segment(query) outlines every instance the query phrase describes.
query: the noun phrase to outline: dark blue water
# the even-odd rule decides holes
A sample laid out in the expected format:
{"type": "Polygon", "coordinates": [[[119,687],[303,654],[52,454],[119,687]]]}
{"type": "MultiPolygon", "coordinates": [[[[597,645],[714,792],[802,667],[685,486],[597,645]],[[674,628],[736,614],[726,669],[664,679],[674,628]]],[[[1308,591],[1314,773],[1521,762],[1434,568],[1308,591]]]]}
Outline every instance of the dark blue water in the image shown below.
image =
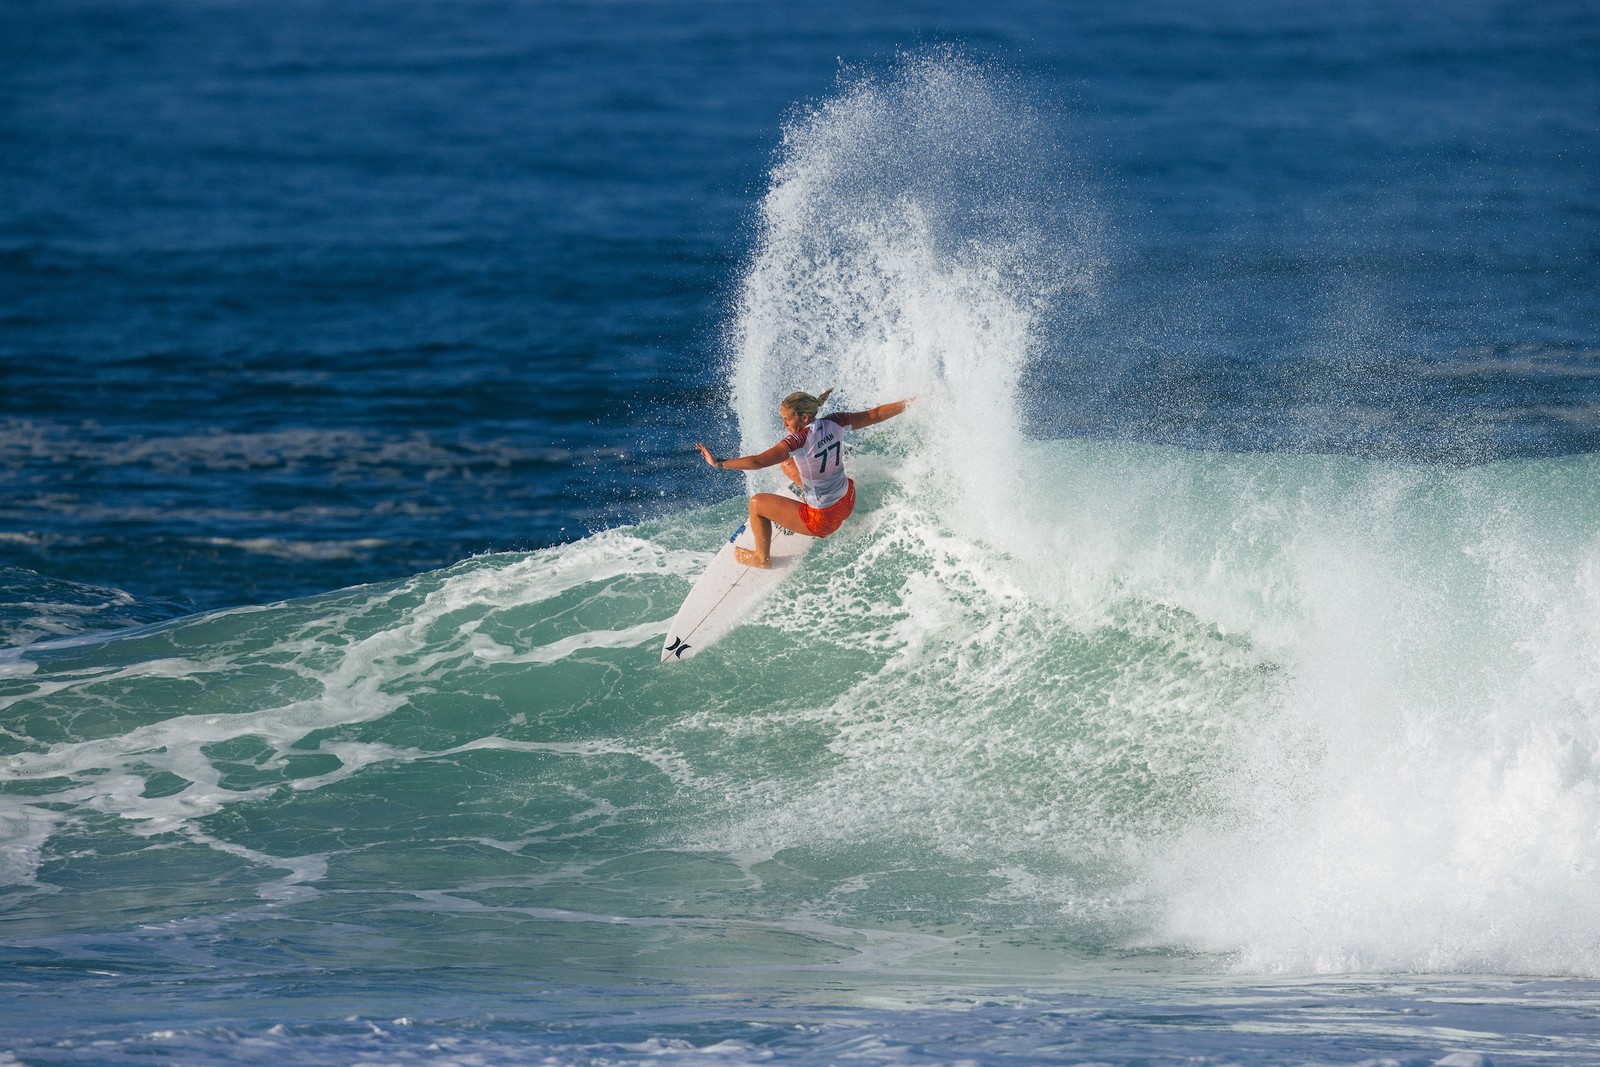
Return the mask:
{"type": "Polygon", "coordinates": [[[251,603],[411,572],[485,550],[545,546],[724,492],[683,460],[688,442],[727,425],[722,366],[730,298],[785,120],[853,80],[892,70],[901,51],[957,46],[1035,104],[1059,153],[1059,177],[1099,210],[1103,260],[1095,298],[1066,306],[1035,370],[1032,432],[1251,449],[1292,448],[1454,463],[1595,449],[1600,29],[1592,4],[1307,7],[1268,3],[1214,4],[1203,13],[1157,4],[934,5],[884,12],[849,5],[480,3],[368,5],[72,2],[7,6],[0,81],[0,364],[4,373],[5,564],[189,608],[251,603]]]}
{"type": "Polygon", "coordinates": [[[822,3],[13,0],[0,8],[0,1059],[18,1063],[1009,1062],[1597,1062],[1600,707],[1600,487],[1600,8],[1593,3],[822,3]],[[928,403],[859,451],[865,512],[788,594],[839,623],[832,637],[775,614],[689,674],[653,673],[654,645],[744,488],[691,451],[764,441],[767,393],[833,386],[860,407],[904,388],[928,403]]]}

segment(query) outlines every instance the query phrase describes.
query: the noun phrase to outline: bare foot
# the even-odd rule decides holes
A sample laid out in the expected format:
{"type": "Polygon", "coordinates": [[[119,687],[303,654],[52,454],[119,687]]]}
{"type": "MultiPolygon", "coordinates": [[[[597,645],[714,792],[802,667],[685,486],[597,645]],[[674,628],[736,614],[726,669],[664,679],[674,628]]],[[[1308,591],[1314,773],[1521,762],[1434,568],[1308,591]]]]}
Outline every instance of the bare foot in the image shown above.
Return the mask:
{"type": "Polygon", "coordinates": [[[770,559],[759,555],[753,550],[742,547],[735,546],[735,557],[738,562],[747,566],[764,569],[770,567],[770,559]]]}

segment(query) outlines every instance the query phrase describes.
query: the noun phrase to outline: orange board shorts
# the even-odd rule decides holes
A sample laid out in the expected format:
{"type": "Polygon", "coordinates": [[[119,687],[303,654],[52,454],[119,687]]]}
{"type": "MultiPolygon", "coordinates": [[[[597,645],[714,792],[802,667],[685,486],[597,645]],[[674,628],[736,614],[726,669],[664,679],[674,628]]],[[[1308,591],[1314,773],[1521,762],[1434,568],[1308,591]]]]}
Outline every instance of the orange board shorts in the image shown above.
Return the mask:
{"type": "Polygon", "coordinates": [[[855,488],[853,480],[849,480],[846,494],[833,504],[821,509],[811,507],[803,502],[800,505],[800,517],[808,532],[815,537],[824,538],[837,530],[853,511],[855,500],[855,488]]]}

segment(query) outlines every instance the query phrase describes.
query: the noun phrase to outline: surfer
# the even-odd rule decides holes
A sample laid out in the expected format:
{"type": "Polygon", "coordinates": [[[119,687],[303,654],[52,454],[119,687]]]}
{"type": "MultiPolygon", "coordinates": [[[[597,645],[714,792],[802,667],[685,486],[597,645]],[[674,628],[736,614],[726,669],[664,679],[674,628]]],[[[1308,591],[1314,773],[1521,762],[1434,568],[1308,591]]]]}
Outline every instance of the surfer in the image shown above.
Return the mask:
{"type": "Polygon", "coordinates": [[[879,405],[861,412],[835,412],[819,420],[818,412],[833,390],[829,389],[816,396],[803,392],[790,393],[780,404],[780,415],[788,434],[778,443],[759,454],[718,460],[704,444],[695,445],[707,463],[720,469],[752,471],[779,465],[801,492],[801,500],[772,493],[757,493],[749,499],[749,520],[756,548],[735,547],[735,555],[740,563],[761,569],[769,566],[773,522],[793,532],[823,538],[836,531],[854,509],[855,485],[845,474],[841,444],[846,431],[864,429],[903,413],[913,398],[879,405]]]}

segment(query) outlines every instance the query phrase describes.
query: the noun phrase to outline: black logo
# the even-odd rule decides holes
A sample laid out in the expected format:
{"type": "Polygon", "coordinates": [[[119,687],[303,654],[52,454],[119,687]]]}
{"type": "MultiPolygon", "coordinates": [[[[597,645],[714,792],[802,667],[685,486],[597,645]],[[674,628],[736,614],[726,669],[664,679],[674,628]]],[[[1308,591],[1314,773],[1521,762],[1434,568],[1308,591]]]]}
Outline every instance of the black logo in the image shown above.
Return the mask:
{"type": "Polygon", "coordinates": [[[673,643],[665,650],[674,654],[676,658],[681,658],[686,651],[691,647],[688,643],[684,642],[682,638],[674,638],[673,643]]]}

